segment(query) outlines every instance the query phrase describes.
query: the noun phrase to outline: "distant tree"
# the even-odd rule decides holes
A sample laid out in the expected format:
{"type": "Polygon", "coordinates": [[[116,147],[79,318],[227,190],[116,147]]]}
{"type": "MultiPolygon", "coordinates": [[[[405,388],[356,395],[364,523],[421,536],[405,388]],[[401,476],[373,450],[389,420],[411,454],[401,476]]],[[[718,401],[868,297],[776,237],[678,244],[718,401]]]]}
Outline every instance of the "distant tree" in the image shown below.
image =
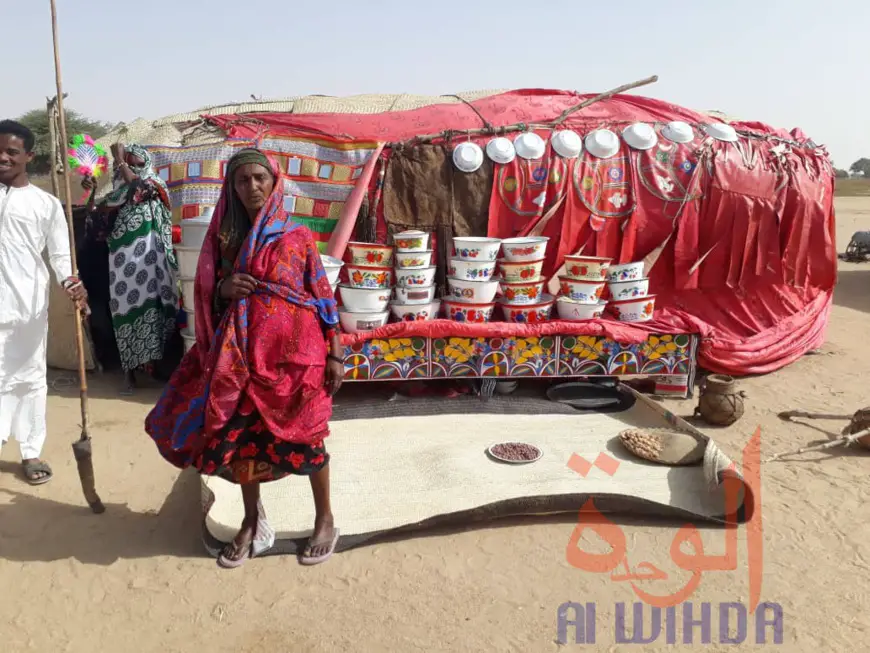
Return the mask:
{"type": "Polygon", "coordinates": [[[850,172],[854,174],[863,174],[865,178],[870,178],[870,158],[861,158],[852,164],[850,168],[850,172]]]}
{"type": "Polygon", "coordinates": [[[849,176],[849,172],[845,170],[841,169],[835,168],[835,177],[839,179],[846,178],[850,177],[849,176]]]}
{"type": "MultiPolygon", "coordinates": [[[[51,169],[51,150],[48,113],[46,109],[35,109],[16,119],[32,130],[36,137],[35,156],[30,171],[35,174],[48,174],[51,169]]],[[[85,117],[73,110],[65,108],[67,132],[70,139],[74,134],[87,133],[96,139],[104,135],[112,128],[110,124],[90,119],[85,117]]]]}

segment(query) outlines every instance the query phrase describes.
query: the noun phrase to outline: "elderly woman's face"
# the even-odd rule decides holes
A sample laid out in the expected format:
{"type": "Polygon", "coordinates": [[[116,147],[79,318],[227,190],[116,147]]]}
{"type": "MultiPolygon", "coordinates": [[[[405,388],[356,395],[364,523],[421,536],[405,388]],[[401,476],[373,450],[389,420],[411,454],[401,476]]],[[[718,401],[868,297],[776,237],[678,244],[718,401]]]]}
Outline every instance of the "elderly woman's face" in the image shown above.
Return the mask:
{"type": "Polygon", "coordinates": [[[250,216],[254,217],[262,209],[273,190],[275,181],[271,171],[258,164],[244,164],[235,171],[233,182],[235,191],[250,216]]]}

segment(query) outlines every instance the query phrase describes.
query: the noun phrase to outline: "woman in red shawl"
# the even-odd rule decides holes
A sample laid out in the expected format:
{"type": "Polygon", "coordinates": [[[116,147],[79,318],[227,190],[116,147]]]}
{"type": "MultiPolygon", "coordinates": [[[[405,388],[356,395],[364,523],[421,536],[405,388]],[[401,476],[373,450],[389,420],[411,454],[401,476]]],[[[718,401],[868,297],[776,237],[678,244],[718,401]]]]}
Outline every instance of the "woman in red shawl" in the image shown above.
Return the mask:
{"type": "Polygon", "coordinates": [[[216,475],[240,485],[246,514],[237,537],[222,552],[217,562],[226,567],[236,567],[273,546],[275,535],[267,521],[260,498],[260,484],[294,474],[310,477],[316,512],[314,531],[300,560],[304,565],[322,562],[333,553],[340,534],[333,524],[329,493],[328,455],[324,446],[334,395],[343,377],[337,307],[310,230],[292,222],[283,207],[283,179],[276,164],[256,149],[239,151],[227,164],[226,180],[199,258],[195,287],[196,344],[185,357],[145,424],[163,457],[180,469],[193,465],[201,474],[216,475]]]}

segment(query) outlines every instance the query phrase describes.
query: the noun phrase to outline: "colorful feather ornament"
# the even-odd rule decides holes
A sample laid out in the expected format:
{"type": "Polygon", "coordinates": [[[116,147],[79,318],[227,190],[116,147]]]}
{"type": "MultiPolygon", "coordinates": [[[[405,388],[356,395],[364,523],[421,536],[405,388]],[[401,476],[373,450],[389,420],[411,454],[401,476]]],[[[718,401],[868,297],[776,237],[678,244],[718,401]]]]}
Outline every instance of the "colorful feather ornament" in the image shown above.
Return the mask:
{"type": "Polygon", "coordinates": [[[79,134],[73,138],[67,151],[68,157],[68,167],[81,176],[98,178],[108,170],[108,157],[105,149],[94,141],[92,137],[86,134],[79,134]]]}

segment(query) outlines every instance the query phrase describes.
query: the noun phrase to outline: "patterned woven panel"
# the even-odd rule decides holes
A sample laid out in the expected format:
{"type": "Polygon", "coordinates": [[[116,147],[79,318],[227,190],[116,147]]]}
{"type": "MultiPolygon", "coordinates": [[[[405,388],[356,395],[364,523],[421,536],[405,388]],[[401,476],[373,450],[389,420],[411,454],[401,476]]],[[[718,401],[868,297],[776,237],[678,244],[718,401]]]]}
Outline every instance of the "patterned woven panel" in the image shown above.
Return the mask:
{"type": "MultiPolygon", "coordinates": [[[[343,206],[374,149],[374,143],[353,142],[321,138],[266,138],[260,143],[261,149],[276,159],[287,177],[285,187],[285,208],[295,220],[312,230],[321,252],[325,247],[341,213],[343,206]]],[[[219,144],[213,144],[182,147],[149,147],[156,171],[169,187],[174,223],[200,215],[205,207],[214,206],[219,198],[227,161],[241,147],[253,145],[244,141],[225,141],[219,144]]]]}

